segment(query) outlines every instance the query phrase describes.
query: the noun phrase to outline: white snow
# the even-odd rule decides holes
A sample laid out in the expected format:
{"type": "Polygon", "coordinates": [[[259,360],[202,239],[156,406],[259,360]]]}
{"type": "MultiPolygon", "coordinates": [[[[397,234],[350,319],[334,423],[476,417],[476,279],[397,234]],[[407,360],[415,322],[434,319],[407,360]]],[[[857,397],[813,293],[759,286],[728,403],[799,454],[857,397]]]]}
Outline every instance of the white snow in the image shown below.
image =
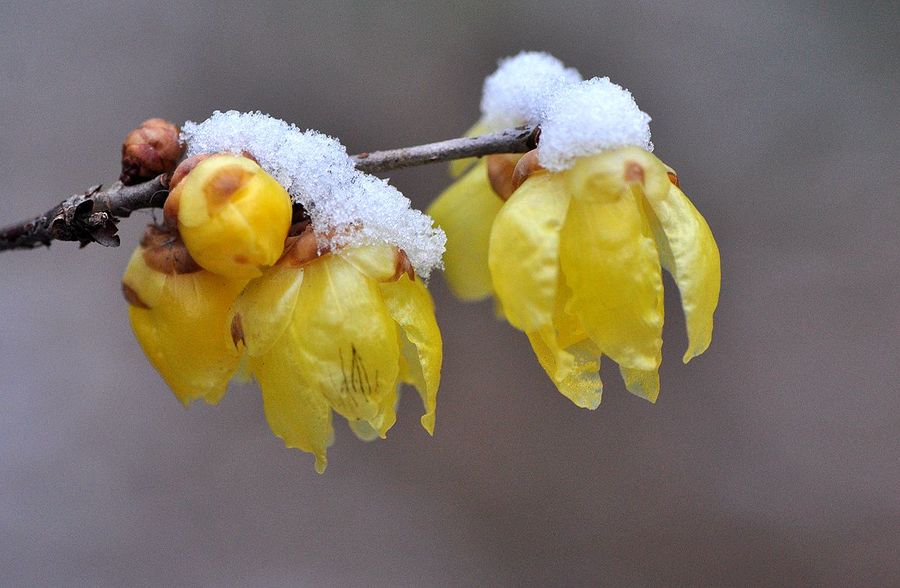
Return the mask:
{"type": "Polygon", "coordinates": [[[550,98],[540,119],[541,133],[538,148],[539,162],[550,171],[561,171],[572,166],[576,158],[594,154],[604,150],[631,145],[652,151],[649,126],[650,116],[640,110],[629,91],[611,82],[608,77],[589,80],[561,87],[550,98]]]}
{"type": "Polygon", "coordinates": [[[564,85],[580,82],[583,78],[575,68],[568,68],[558,59],[547,53],[541,52],[522,52],[517,55],[500,60],[497,70],[485,79],[481,102],[482,120],[492,131],[519,125],[537,123],[549,97],[564,85]]]}
{"type": "Polygon", "coordinates": [[[380,243],[387,243],[398,247],[406,253],[417,274],[426,279],[434,268],[440,268],[446,240],[444,232],[433,225],[432,218],[410,207],[410,201],[386,181],[357,170],[342,144],[338,140],[313,130],[302,131],[294,125],[258,112],[217,111],[203,123],[186,122],[183,127],[182,139],[187,145],[187,157],[202,153],[230,152],[234,153],[249,152],[269,174],[282,184],[296,202],[302,204],[309,214],[321,249],[380,243]]]}

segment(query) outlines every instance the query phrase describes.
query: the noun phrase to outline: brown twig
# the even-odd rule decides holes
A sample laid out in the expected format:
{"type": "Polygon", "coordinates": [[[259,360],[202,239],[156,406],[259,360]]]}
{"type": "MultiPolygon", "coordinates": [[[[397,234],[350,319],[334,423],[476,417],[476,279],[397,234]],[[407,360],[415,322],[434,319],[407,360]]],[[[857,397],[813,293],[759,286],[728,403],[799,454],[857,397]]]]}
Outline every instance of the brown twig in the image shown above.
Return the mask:
{"type": "MultiPolygon", "coordinates": [[[[54,240],[77,241],[83,246],[94,241],[105,246],[119,246],[119,238],[116,231],[117,219],[127,217],[135,210],[162,207],[168,194],[166,174],[133,186],[124,186],[118,181],[105,190],[96,186],[81,194],[73,195],[38,217],[0,229],[0,251],[48,246],[54,240]]],[[[357,168],[368,173],[377,173],[426,164],[501,153],[523,153],[535,148],[539,132],[539,127],[521,127],[476,137],[455,139],[417,146],[364,153],[352,156],[357,168]]]]}

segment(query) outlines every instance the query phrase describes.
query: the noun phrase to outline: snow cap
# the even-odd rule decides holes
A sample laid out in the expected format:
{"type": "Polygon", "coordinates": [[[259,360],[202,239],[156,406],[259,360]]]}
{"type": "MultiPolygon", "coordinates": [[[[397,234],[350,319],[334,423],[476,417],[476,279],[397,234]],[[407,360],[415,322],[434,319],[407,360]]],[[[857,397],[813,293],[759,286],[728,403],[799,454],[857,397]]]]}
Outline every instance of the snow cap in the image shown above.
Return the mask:
{"type": "Polygon", "coordinates": [[[445,248],[446,236],[440,228],[433,226],[432,218],[412,208],[410,201],[388,182],[357,170],[343,145],[338,140],[314,130],[302,131],[294,125],[258,112],[217,111],[202,123],[185,122],[180,138],[187,144],[187,157],[203,153],[251,153],[264,170],[274,177],[309,214],[321,249],[338,249],[342,247],[382,243],[394,245],[405,252],[418,275],[426,279],[433,269],[442,267],[441,258],[445,248]]]}
{"type": "Polygon", "coordinates": [[[640,110],[629,91],[611,82],[608,77],[596,78],[559,88],[550,98],[540,120],[541,132],[538,149],[539,162],[550,171],[561,171],[572,166],[576,158],[593,154],[609,149],[631,145],[652,151],[649,126],[650,116],[640,110]]]}
{"type": "Polygon", "coordinates": [[[519,125],[537,123],[549,97],[562,86],[583,80],[577,69],[566,67],[560,60],[545,52],[521,52],[514,56],[500,59],[497,70],[485,79],[481,101],[482,121],[490,128],[496,130],[519,125]]]}

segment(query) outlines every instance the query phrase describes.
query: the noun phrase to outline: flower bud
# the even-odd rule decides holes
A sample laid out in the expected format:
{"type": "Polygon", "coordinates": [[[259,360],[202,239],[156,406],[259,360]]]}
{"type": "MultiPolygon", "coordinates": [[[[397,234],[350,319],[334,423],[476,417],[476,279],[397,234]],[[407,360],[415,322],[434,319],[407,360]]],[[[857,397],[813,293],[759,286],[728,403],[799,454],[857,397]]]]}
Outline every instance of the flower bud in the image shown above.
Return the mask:
{"type": "Polygon", "coordinates": [[[517,154],[495,154],[487,156],[487,173],[490,184],[495,193],[504,201],[508,200],[515,189],[512,184],[513,173],[520,156],[517,154]]]}
{"type": "Polygon", "coordinates": [[[539,162],[537,149],[532,149],[519,159],[512,174],[511,183],[513,192],[520,187],[528,177],[544,169],[539,162]]]}
{"type": "Polygon", "coordinates": [[[148,225],[140,244],[144,263],[150,268],[157,272],[173,275],[194,273],[203,270],[191,256],[177,233],[164,226],[148,225]]]}
{"type": "Polygon", "coordinates": [[[122,171],[119,180],[126,185],[132,185],[151,179],[160,174],[174,170],[184,151],[184,146],[180,143],[178,126],[157,117],[145,121],[126,136],[122,146],[122,171]]]}
{"type": "Polygon", "coordinates": [[[178,181],[168,199],[174,199],[170,209],[177,217],[178,230],[191,255],[202,268],[223,276],[233,278],[253,278],[261,275],[262,269],[275,263],[282,254],[291,221],[292,211],[291,200],[285,189],[256,163],[245,157],[229,155],[214,155],[200,162],[182,179],[178,181]]]}

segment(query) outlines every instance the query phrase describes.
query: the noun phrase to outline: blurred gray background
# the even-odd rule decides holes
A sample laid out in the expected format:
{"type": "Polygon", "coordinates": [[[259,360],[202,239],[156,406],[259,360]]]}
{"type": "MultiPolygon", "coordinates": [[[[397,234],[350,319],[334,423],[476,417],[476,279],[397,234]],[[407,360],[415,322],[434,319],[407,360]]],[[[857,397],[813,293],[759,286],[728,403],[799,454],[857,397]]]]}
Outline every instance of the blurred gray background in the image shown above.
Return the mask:
{"type": "MultiPolygon", "coordinates": [[[[0,225],[42,212],[70,193],[116,178],[122,136],[147,116],[201,120],[215,109],[255,109],[339,136],[352,152],[458,137],[477,117],[481,83],[499,58],[526,49],[548,50],[586,75],[607,75],[629,89],[652,118],[653,141],[715,231],[723,258],[723,290],[712,348],[686,367],[679,362],[686,340],[676,290],[668,281],[662,395],[655,407],[626,393],[614,369],[606,369],[604,402],[596,412],[580,410],[556,392],[533,359],[526,337],[494,319],[489,303],[466,305],[452,299],[440,275],[431,282],[446,345],[436,435],[430,440],[417,423],[421,410],[414,393],[404,396],[399,421],[387,440],[365,445],[340,423],[325,476],[315,475],[310,456],[285,449],[264,421],[260,395],[252,385],[234,386],[220,406],[182,408],[144,358],[131,334],[119,288],[120,274],[151,213],[123,220],[121,249],[58,243],[50,249],[0,254],[0,585],[164,586],[755,585],[900,585],[900,415],[898,354],[900,265],[898,2],[825,2],[555,3],[528,2],[344,3],[199,2],[191,6],[130,1],[55,4],[5,0],[0,12],[0,225]]],[[[422,208],[448,183],[444,165],[395,173],[392,181],[422,208]]]]}

